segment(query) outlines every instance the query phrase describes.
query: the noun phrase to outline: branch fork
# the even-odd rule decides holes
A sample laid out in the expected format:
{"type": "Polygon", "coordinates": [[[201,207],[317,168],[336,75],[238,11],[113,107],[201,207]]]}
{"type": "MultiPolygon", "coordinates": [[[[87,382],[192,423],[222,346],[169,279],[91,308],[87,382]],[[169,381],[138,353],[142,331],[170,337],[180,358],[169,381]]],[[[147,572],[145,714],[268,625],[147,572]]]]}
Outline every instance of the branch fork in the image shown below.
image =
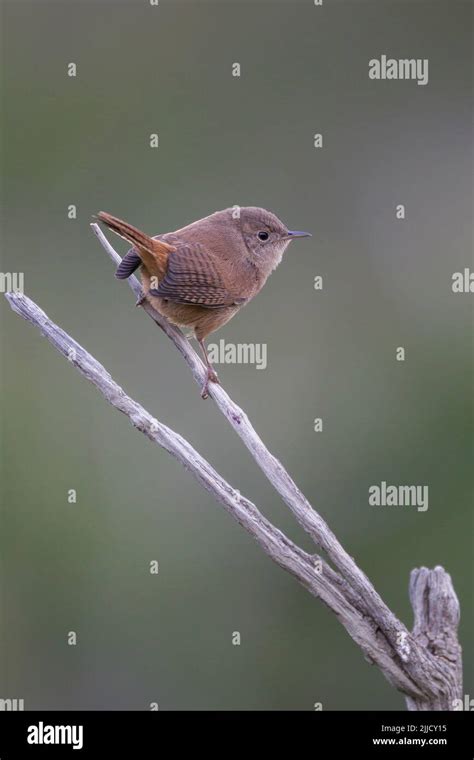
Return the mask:
{"type": "MultiPolygon", "coordinates": [[[[370,662],[376,664],[391,684],[405,695],[408,710],[451,710],[462,695],[461,648],[458,641],[459,604],[448,573],[441,566],[431,570],[420,568],[412,571],[409,591],[414,614],[414,627],[412,632],[395,616],[319,514],[312,507],[282,465],[271,453],[258,435],[245,412],[233,402],[222,386],[214,383],[209,384],[209,395],[250,452],[257,464],[303,528],[326,558],[306,553],[262,515],[257,506],[235,489],[180,435],[154,418],[122,389],[100,363],[56,324],[28,297],[19,293],[7,293],[6,297],[13,311],[37,327],[53,346],[64,356],[102,393],[109,403],[128,417],[134,427],[177,459],[194,477],[253,537],[260,546],[276,563],[296,577],[305,588],[329,607],[370,662]]],[[[145,300],[138,279],[132,275],[127,281],[142,308],[167,335],[187,363],[196,382],[202,387],[207,375],[207,369],[186,338],[145,300]]],[[[122,260],[95,222],[91,228],[113,262],[117,265],[122,260]]]]}

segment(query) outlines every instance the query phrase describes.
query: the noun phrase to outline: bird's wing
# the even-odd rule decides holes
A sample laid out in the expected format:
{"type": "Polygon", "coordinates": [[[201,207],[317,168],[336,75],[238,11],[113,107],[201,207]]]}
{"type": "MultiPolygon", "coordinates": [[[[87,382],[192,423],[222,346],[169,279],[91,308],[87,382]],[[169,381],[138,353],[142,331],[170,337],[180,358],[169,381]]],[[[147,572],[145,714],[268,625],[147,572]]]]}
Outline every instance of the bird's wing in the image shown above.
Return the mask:
{"type": "Polygon", "coordinates": [[[170,253],[168,258],[166,275],[160,283],[158,288],[149,290],[151,295],[161,297],[176,303],[194,305],[200,305],[207,308],[219,308],[242,303],[245,299],[236,298],[229,290],[225,283],[213,258],[205,247],[198,243],[178,245],[175,252],[170,253]]]}

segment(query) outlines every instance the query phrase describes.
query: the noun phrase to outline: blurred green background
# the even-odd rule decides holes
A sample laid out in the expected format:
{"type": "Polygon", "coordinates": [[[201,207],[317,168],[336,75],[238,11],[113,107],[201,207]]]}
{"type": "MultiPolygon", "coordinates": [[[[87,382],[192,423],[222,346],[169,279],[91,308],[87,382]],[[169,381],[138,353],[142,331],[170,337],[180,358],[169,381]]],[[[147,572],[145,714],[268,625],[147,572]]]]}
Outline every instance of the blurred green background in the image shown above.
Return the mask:
{"type": "MultiPolygon", "coordinates": [[[[149,2],[3,0],[2,129],[3,221],[2,272],[25,272],[25,292],[105,365],[117,381],[154,415],[189,439],[214,466],[296,542],[315,550],[210,400],[204,402],[179,354],[134,303],[130,288],[114,279],[112,266],[89,229],[90,216],[103,208],[156,235],[233,204],[265,206],[294,228],[312,230],[313,239],[293,245],[261,294],[215,337],[268,344],[268,368],[262,372],[249,365],[217,367],[223,384],[396,613],[411,627],[408,582],[412,567],[441,564],[451,573],[461,604],[467,694],[472,692],[472,361],[470,296],[451,293],[451,274],[471,265],[471,4],[460,2],[304,2],[149,2]],[[380,56],[429,58],[429,83],[370,81],[367,61],[380,56]],[[368,487],[381,482],[429,485],[429,510],[368,506],[368,487]],[[394,218],[397,203],[406,204],[406,221],[394,218]],[[406,362],[395,361],[396,346],[405,346],[406,362]],[[323,292],[312,289],[315,275],[324,276],[323,292]],[[313,432],[314,417],[323,417],[324,432],[313,432]],[[316,132],[323,133],[324,149],[312,147],[316,132]],[[150,133],[159,133],[159,149],[149,148],[150,133]],[[77,220],[67,219],[68,205],[77,205],[77,220]],[[77,64],[77,78],[66,76],[69,62],[77,64]],[[241,63],[241,78],[230,75],[233,62],[241,63]]],[[[156,700],[162,709],[314,709],[404,709],[404,700],[364,658],[331,613],[263,554],[253,541],[176,462],[135,431],[88,383],[3,301],[0,312],[2,345],[1,698],[24,698],[26,709],[147,709],[156,700]],[[77,647],[67,646],[67,631],[77,631],[77,647]],[[68,504],[68,489],[77,489],[77,504],[68,504]],[[159,575],[148,573],[151,560],[159,561],[159,575]],[[241,646],[232,646],[233,631],[241,632],[241,646]]],[[[123,254],[127,244],[112,240],[123,254]]]]}

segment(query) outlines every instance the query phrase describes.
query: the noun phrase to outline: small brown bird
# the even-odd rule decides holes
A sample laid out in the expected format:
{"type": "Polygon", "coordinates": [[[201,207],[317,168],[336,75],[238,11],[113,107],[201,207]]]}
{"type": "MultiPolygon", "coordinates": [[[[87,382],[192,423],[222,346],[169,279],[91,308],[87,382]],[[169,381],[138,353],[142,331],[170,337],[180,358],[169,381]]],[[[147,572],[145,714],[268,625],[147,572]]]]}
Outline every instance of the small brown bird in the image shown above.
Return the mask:
{"type": "Polygon", "coordinates": [[[209,360],[204,342],[205,338],[227,322],[260,291],[270,274],[279,264],[284,252],[291,240],[302,237],[309,237],[310,233],[289,230],[274,214],[261,208],[234,206],[194,222],[176,231],[151,237],[127,223],[105,212],[98,213],[98,220],[134,246],[124,257],[116,272],[116,278],[127,279],[141,264],[141,276],[144,295],[139,304],[146,300],[171,322],[179,326],[191,327],[202,350],[207,368],[207,375],[201,396],[207,398],[209,382],[220,382],[209,360]]]}

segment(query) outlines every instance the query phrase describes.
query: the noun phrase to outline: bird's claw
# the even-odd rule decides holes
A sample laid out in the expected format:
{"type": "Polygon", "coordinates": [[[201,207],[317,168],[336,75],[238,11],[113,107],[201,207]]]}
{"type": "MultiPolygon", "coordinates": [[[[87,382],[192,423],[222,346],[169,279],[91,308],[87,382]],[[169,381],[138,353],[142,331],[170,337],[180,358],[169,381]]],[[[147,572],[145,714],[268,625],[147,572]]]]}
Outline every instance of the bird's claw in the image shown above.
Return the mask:
{"type": "Polygon", "coordinates": [[[211,382],[215,383],[220,384],[218,376],[215,370],[209,368],[207,371],[206,379],[201,392],[201,397],[204,399],[208,398],[209,394],[209,383],[211,382]]]}

